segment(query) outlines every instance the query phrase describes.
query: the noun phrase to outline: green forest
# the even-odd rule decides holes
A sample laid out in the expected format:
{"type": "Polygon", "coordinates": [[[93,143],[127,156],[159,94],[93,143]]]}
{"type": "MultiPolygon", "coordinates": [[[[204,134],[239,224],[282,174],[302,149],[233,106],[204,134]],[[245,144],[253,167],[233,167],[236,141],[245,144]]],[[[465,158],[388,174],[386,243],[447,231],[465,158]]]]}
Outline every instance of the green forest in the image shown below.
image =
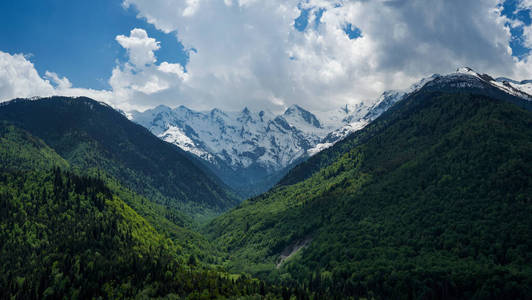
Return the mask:
{"type": "Polygon", "coordinates": [[[175,224],[158,204],[150,204],[147,199],[120,185],[114,180],[97,173],[93,176],[77,174],[69,164],[41,140],[24,131],[4,122],[0,127],[0,163],[0,251],[0,299],[112,299],[135,298],[202,299],[246,297],[251,298],[271,297],[279,298],[285,290],[244,275],[231,274],[216,266],[219,257],[209,244],[200,234],[175,224]]]}
{"type": "Polygon", "coordinates": [[[19,99],[0,106],[0,299],[122,299],[126,298],[209,299],[529,299],[532,290],[532,112],[493,94],[422,90],[400,102],[362,130],[294,167],[272,190],[243,202],[204,166],[179,148],[164,142],[109,107],[89,99],[56,97],[32,101],[19,99]]]}
{"type": "Polygon", "coordinates": [[[48,298],[53,299],[88,299],[101,297],[114,299],[156,297],[201,299],[234,296],[267,294],[264,283],[242,276],[237,277],[201,266],[194,255],[188,255],[168,238],[158,233],[154,228],[108,188],[101,179],[78,176],[56,168],[47,172],[0,172],[0,240],[4,242],[0,247],[0,263],[3,271],[0,275],[1,298],[28,299],[48,298]]]}
{"type": "Polygon", "coordinates": [[[344,297],[388,299],[392,298],[417,299],[454,298],[503,299],[527,299],[532,292],[532,124],[531,113],[512,104],[479,95],[420,92],[398,104],[376,121],[332,148],[324,151],[294,169],[270,192],[248,201],[210,223],[205,232],[218,247],[228,252],[227,268],[236,272],[248,272],[260,278],[281,284],[296,282],[319,294],[344,297]],[[285,261],[280,261],[280,254],[305,240],[311,242],[285,261]]]}
{"type": "Polygon", "coordinates": [[[108,106],[87,98],[52,97],[38,101],[32,101],[17,99],[0,108],[0,119],[26,131],[33,136],[39,138],[69,163],[71,167],[81,173],[86,173],[90,170],[96,170],[116,179],[124,186],[148,198],[152,201],[173,209],[172,213],[177,214],[182,213],[195,217],[216,215],[238,203],[240,199],[204,167],[187,153],[175,146],[165,142],[154,136],[145,128],[130,121],[124,116],[108,106]]]}

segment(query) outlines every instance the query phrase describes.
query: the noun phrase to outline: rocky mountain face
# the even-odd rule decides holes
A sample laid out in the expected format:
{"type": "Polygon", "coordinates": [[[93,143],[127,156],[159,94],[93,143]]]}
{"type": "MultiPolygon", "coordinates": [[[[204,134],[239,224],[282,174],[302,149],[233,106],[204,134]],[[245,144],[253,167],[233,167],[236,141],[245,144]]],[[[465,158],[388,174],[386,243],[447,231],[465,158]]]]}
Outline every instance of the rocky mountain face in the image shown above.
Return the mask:
{"type": "Polygon", "coordinates": [[[297,105],[290,106],[284,113],[277,115],[267,111],[252,111],[246,108],[239,112],[227,112],[219,109],[203,112],[195,111],[183,106],[173,109],[166,106],[160,106],[143,112],[133,111],[128,114],[131,120],[145,127],[157,136],[196,156],[227,184],[237,191],[244,198],[264,192],[278,182],[293,165],[333,145],[350,134],[363,128],[397,102],[427,85],[451,84],[458,79],[460,85],[477,85],[481,82],[504,92],[531,100],[532,81],[519,82],[505,78],[495,79],[488,75],[479,74],[468,68],[460,68],[454,73],[443,75],[436,74],[423,79],[404,90],[392,90],[384,92],[379,98],[354,105],[346,105],[328,112],[312,113],[297,105]]]}
{"type": "Polygon", "coordinates": [[[400,99],[398,93],[388,97],[382,97],[371,105],[363,103],[355,106],[347,105],[334,111],[325,113],[318,116],[297,105],[290,106],[284,113],[277,115],[267,111],[252,111],[246,108],[239,112],[227,112],[217,109],[205,112],[198,112],[183,106],[173,109],[166,106],[160,106],[144,112],[130,112],[130,116],[133,121],[147,128],[154,134],[164,140],[174,144],[182,149],[195,155],[226,183],[246,198],[265,191],[275,184],[286,173],[287,169],[302,160],[332,145],[350,133],[362,128],[372,119],[400,99]]]}

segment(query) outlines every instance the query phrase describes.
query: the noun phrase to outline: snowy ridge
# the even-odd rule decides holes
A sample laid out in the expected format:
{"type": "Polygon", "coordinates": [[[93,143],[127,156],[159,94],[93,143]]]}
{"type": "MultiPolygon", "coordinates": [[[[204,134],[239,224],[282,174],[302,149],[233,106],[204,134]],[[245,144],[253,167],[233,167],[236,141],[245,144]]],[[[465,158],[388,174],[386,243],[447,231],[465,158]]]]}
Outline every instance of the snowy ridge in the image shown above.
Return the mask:
{"type": "MultiPolygon", "coordinates": [[[[327,135],[324,140],[308,151],[311,156],[333,145],[346,137],[350,134],[363,128],[372,121],[378,117],[396,103],[413,93],[418,91],[426,85],[436,85],[445,82],[452,82],[453,87],[462,88],[470,88],[475,87],[483,89],[486,83],[503,91],[511,95],[531,101],[532,101],[532,80],[524,80],[520,82],[505,78],[494,79],[490,76],[486,74],[479,74],[472,69],[467,67],[457,68],[456,72],[444,76],[437,74],[422,79],[405,90],[393,90],[385,91],[375,102],[372,106],[367,106],[361,103],[357,106],[352,107],[346,106],[344,110],[347,114],[338,124],[344,123],[345,124],[327,135]]],[[[330,118],[338,121],[338,113],[330,118]]]]}
{"type": "Polygon", "coordinates": [[[385,91],[378,99],[353,105],[347,105],[331,111],[319,113],[318,116],[297,105],[290,106],[282,115],[276,115],[266,111],[254,112],[246,108],[239,112],[226,112],[216,109],[206,112],[197,112],[182,106],[172,109],[163,105],[141,113],[135,111],[125,114],[132,120],[144,126],[165,141],[175,144],[184,150],[212,163],[223,161],[235,170],[252,166],[257,164],[271,171],[282,169],[304,155],[312,155],[333,145],[355,131],[359,130],[378,117],[390,107],[425,86],[447,84],[456,88],[485,88],[486,83],[507,93],[528,100],[532,100],[532,80],[519,82],[505,78],[494,79],[488,75],[478,73],[467,67],[463,67],[450,74],[442,76],[437,74],[424,78],[406,89],[385,91]]]}
{"type": "Polygon", "coordinates": [[[379,117],[383,113],[396,103],[422,88],[425,84],[441,76],[436,74],[423,79],[404,90],[392,90],[386,91],[371,105],[367,105],[363,103],[350,107],[346,105],[345,109],[346,115],[338,124],[342,125],[332,131],[319,143],[313,148],[308,151],[309,155],[313,155],[327,148],[332,146],[337,142],[343,139],[349,135],[363,128],[372,121],[379,117]]]}
{"type": "Polygon", "coordinates": [[[481,74],[476,72],[470,68],[465,67],[457,69],[456,73],[449,76],[458,75],[468,75],[476,78],[483,82],[488,84],[501,90],[511,95],[530,101],[532,101],[532,81],[526,80],[519,82],[512,80],[513,79],[501,78],[495,79],[489,75],[485,74],[481,74]]]}
{"type": "Polygon", "coordinates": [[[269,173],[281,170],[305,156],[312,155],[332,145],[349,134],[362,128],[396,102],[394,97],[400,97],[397,93],[385,93],[375,103],[362,103],[352,106],[348,105],[329,112],[322,113],[319,118],[314,114],[297,105],[291,106],[278,116],[266,111],[255,112],[245,108],[239,112],[227,112],[217,109],[205,112],[194,111],[183,106],[173,109],[163,105],[144,112],[129,112],[130,119],[147,128],[158,137],[213,164],[225,164],[235,171],[244,168],[263,168],[269,173]]]}
{"type": "Polygon", "coordinates": [[[212,163],[224,162],[234,170],[241,168],[246,168],[257,165],[270,171],[280,170],[290,164],[303,155],[323,138],[329,131],[321,125],[319,120],[311,113],[298,106],[289,107],[283,115],[275,115],[266,111],[254,112],[246,108],[240,112],[225,112],[218,109],[214,109],[208,112],[197,112],[182,106],[174,109],[164,106],[160,106],[154,109],[143,112],[131,112],[132,120],[142,125],[165,141],[175,144],[184,150],[212,163]]]}
{"type": "Polygon", "coordinates": [[[236,112],[227,112],[217,109],[203,112],[195,111],[183,106],[174,109],[164,106],[141,112],[134,111],[127,113],[131,120],[145,127],[158,137],[179,147],[203,160],[214,173],[243,197],[249,197],[265,192],[278,182],[292,165],[329,147],[349,134],[362,128],[388,108],[395,101],[386,101],[388,97],[382,97],[380,104],[375,102],[361,103],[353,106],[347,105],[332,111],[323,113],[319,117],[297,105],[290,106],[281,114],[276,114],[266,111],[253,111],[247,108],[236,112]]]}

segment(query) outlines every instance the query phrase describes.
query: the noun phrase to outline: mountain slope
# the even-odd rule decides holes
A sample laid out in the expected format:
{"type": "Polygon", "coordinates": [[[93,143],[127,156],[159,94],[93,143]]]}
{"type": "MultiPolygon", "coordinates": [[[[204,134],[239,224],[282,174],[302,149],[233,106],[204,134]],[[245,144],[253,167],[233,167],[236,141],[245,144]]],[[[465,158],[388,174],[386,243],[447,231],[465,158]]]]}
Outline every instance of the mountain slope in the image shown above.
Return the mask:
{"type": "Polygon", "coordinates": [[[5,122],[0,122],[0,169],[5,170],[22,170],[45,169],[49,169],[56,167],[65,169],[69,167],[68,161],[66,161],[40,139],[34,137],[27,132],[5,122]]]}
{"type": "Polygon", "coordinates": [[[47,172],[54,168],[73,171],[78,174],[84,174],[103,181],[108,189],[144,218],[161,234],[172,239],[182,255],[195,255],[201,258],[204,263],[209,264],[216,263],[217,257],[217,252],[203,236],[189,229],[195,224],[189,217],[170,207],[150,201],[145,197],[134,192],[121,185],[119,181],[96,169],[82,170],[72,168],[69,163],[60,156],[43,141],[33,136],[28,132],[5,122],[0,122],[0,172],[20,174],[26,172],[47,172]]]}
{"type": "Polygon", "coordinates": [[[198,299],[202,293],[214,297],[232,297],[250,295],[280,294],[279,290],[244,277],[234,280],[236,276],[227,274],[211,266],[218,262],[209,244],[198,234],[175,225],[168,218],[168,211],[123,187],[115,180],[98,174],[94,176],[82,176],[60,169],[71,169],[68,163],[44,142],[26,131],[4,122],[0,122],[0,287],[0,299],[83,299],[182,298],[198,299]]]}
{"type": "Polygon", "coordinates": [[[0,120],[7,121],[41,139],[63,158],[67,160],[74,169],[83,170],[96,169],[100,172],[117,179],[124,186],[158,203],[192,214],[207,215],[220,212],[234,205],[238,200],[214,175],[192,160],[188,154],[174,146],[161,141],[142,127],[131,122],[110,107],[86,98],[75,98],[54,97],[37,100],[13,100],[0,106],[0,120]]]}
{"type": "Polygon", "coordinates": [[[229,251],[228,264],[233,270],[246,271],[271,280],[296,281],[323,295],[385,298],[524,298],[531,293],[532,269],[526,262],[532,260],[532,173],[532,113],[512,103],[527,107],[529,103],[513,96],[472,75],[441,76],[401,101],[368,126],[295,168],[272,191],[248,201],[210,223],[205,231],[217,245],[229,251]]]}
{"type": "Polygon", "coordinates": [[[259,283],[245,278],[236,282],[223,273],[209,270],[197,265],[194,256],[185,256],[179,247],[159,233],[145,220],[106,187],[103,181],[94,178],[77,176],[59,169],[48,171],[0,172],[0,287],[0,298],[27,299],[52,298],[56,299],[93,298],[123,299],[169,297],[174,298],[190,297],[197,298],[201,293],[221,297],[259,294],[259,283]]]}
{"type": "MultiPolygon", "coordinates": [[[[454,73],[444,76],[436,74],[423,79],[406,90],[401,92],[385,92],[375,106],[365,116],[362,120],[368,123],[387,111],[390,107],[408,97],[417,93],[421,90],[425,92],[444,92],[457,93],[466,92],[479,94],[510,102],[529,111],[532,110],[532,96],[526,93],[528,86],[528,81],[524,81],[524,85],[514,84],[512,92],[505,87],[501,88],[500,82],[507,82],[507,79],[494,80],[491,76],[484,74],[479,74],[468,68],[460,68],[454,73]]],[[[342,139],[355,131],[349,131],[339,138],[339,142],[334,149],[326,150],[324,154],[310,158],[307,163],[296,166],[290,170],[288,176],[286,176],[278,183],[282,185],[291,184],[309,177],[321,168],[326,166],[332,161],[348,150],[352,143],[341,143],[342,139]]],[[[368,136],[366,133],[361,132],[356,138],[362,140],[368,136]]]]}
{"type": "Polygon", "coordinates": [[[508,95],[527,99],[531,99],[532,83],[525,81],[519,82],[505,78],[495,79],[485,74],[479,74],[468,68],[461,68],[453,75],[443,75],[434,74],[415,83],[406,89],[385,91],[380,97],[352,105],[347,105],[330,111],[314,114],[297,105],[293,105],[278,116],[266,111],[255,112],[246,108],[239,112],[225,112],[219,109],[214,109],[208,112],[197,112],[182,106],[172,109],[163,105],[143,112],[134,111],[127,114],[130,119],[147,128],[155,135],[168,142],[174,144],[197,157],[221,179],[245,198],[265,192],[274,185],[294,166],[340,141],[349,135],[363,128],[396,103],[416,92],[431,82],[439,82],[448,78],[469,76],[482,82],[483,87],[498,91],[508,95]]]}

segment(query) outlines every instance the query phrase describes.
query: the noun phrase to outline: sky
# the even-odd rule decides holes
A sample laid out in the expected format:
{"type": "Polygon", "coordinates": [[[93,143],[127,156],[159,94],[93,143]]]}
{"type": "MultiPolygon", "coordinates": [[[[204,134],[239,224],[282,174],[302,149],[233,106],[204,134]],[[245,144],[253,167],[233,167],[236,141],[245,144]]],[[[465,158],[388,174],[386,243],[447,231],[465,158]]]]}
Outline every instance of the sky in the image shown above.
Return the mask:
{"type": "Polygon", "coordinates": [[[103,0],[83,1],[61,0],[19,0],[0,2],[0,102],[19,97],[61,95],[91,97],[126,111],[147,109],[162,104],[174,107],[182,105],[199,110],[213,109],[240,110],[244,107],[280,111],[295,103],[313,111],[328,111],[344,105],[375,100],[384,90],[405,88],[426,76],[449,73],[462,66],[469,66],[479,72],[521,80],[532,79],[532,30],[531,19],[532,0],[213,0],[103,0]]]}

